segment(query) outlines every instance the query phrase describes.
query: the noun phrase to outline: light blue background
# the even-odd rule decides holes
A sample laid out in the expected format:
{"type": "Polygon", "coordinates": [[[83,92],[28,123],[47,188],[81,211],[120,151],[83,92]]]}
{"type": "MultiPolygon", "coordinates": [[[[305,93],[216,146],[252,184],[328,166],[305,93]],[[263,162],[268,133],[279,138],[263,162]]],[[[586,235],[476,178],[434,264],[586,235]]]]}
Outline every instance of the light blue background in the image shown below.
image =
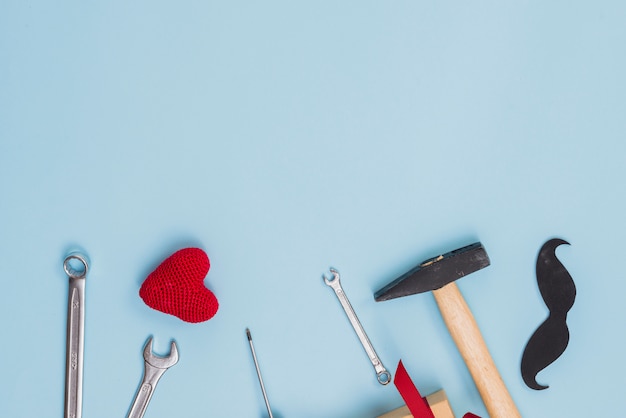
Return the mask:
{"type": "Polygon", "coordinates": [[[371,418],[403,405],[394,386],[381,387],[333,292],[322,283],[321,276],[332,265],[342,273],[342,284],[384,364],[393,372],[400,358],[424,395],[444,387],[458,417],[468,411],[487,416],[481,400],[429,294],[375,304],[372,293],[424,259],[480,239],[490,255],[492,266],[459,282],[510,392],[524,417],[625,417],[624,253],[626,93],[626,4],[620,1],[330,2],[3,1],[0,10],[0,309],[2,321],[0,417],[59,417],[63,410],[67,284],[61,261],[71,249],[84,249],[92,263],[87,285],[84,385],[84,418],[125,417],[142,375],[142,347],[148,335],[155,335],[155,352],[166,354],[171,337],[180,344],[180,362],[162,378],[145,417],[262,417],[266,415],[244,330],[250,326],[274,414],[284,418],[371,418]],[[573,276],[579,293],[568,319],[572,339],[564,355],[537,377],[551,388],[538,393],[523,385],[518,366],[528,337],[548,314],[535,282],[534,263],[542,242],[559,236],[571,242],[556,253],[573,276]],[[216,317],[203,324],[189,324],[148,308],[137,294],[144,277],[167,255],[190,244],[206,249],[213,265],[205,282],[222,304],[216,317]]]}

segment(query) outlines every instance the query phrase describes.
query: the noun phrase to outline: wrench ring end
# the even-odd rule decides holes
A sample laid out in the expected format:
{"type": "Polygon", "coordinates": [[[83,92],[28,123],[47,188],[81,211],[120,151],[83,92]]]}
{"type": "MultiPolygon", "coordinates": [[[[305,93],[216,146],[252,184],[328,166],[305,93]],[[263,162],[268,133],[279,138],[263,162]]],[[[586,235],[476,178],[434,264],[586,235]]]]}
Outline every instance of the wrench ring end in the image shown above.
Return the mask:
{"type": "Polygon", "coordinates": [[[392,379],[392,375],[387,370],[383,370],[383,371],[377,373],[377,379],[380,384],[385,385],[386,385],[390,383],[392,379]]]}
{"type": "Polygon", "coordinates": [[[81,279],[86,277],[89,268],[87,259],[84,255],[77,253],[72,253],[65,258],[63,265],[64,270],[69,277],[73,279],[81,279]],[[72,267],[71,262],[74,260],[78,260],[82,264],[83,268],[79,269],[72,267]]]}

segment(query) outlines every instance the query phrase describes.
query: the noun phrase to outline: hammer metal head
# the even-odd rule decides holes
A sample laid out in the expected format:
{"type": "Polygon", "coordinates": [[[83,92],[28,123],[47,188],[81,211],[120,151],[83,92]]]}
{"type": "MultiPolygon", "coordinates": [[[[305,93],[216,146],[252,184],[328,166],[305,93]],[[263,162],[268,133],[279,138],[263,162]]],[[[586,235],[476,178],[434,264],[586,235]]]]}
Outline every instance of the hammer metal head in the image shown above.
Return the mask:
{"type": "Polygon", "coordinates": [[[374,297],[377,302],[434,290],[438,289],[453,281],[490,265],[490,260],[484,248],[479,241],[470,245],[452,251],[427,260],[390,283],[375,293],[374,297]]]}

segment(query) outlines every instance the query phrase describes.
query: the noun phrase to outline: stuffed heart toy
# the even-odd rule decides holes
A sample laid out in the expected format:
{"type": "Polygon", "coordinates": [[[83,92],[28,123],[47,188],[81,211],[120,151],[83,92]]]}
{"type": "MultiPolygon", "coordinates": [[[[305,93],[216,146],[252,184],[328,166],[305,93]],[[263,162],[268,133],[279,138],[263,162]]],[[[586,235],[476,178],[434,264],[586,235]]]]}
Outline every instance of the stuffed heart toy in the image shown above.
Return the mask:
{"type": "Polygon", "coordinates": [[[166,259],[151,273],[147,277],[140,288],[139,295],[149,307],[167,314],[173,315],[186,322],[195,323],[206,321],[210,319],[216,314],[219,305],[216,296],[204,286],[204,280],[210,268],[210,262],[208,256],[201,248],[184,248],[176,252],[166,259]]]}

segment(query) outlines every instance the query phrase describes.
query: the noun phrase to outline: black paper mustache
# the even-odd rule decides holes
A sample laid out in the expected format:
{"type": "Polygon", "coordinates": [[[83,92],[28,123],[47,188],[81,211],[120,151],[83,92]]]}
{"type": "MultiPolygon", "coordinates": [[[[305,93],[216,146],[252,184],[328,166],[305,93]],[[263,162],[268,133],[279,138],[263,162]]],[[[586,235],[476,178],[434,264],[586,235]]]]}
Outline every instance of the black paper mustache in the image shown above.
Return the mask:
{"type": "Polygon", "coordinates": [[[576,294],[576,288],[572,278],[561,262],[557,258],[555,252],[558,246],[569,243],[561,239],[551,239],[542,246],[537,259],[536,271],[538,286],[543,299],[550,312],[548,317],[537,329],[528,341],[523,354],[521,364],[521,371],[524,382],[529,387],[536,390],[549,388],[536,382],[536,375],[563,354],[569,342],[569,332],[566,322],[566,317],[574,302],[576,294]]]}

